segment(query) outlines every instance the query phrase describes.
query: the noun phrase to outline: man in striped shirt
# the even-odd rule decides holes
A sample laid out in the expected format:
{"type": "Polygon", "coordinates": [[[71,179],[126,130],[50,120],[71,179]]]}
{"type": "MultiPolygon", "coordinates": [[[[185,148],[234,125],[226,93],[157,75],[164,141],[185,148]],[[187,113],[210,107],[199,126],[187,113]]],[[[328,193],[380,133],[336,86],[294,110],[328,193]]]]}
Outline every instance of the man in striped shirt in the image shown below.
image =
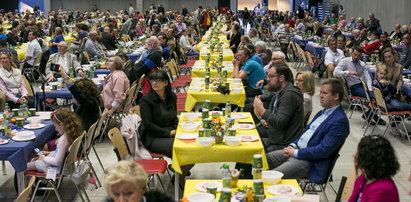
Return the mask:
{"type": "Polygon", "coordinates": [[[280,43],[281,51],[285,54],[287,62],[288,60],[289,62],[288,54],[287,56],[287,52],[289,45],[289,44],[291,40],[292,34],[290,30],[290,26],[289,24],[285,24],[284,26],[284,30],[279,32],[278,31],[278,35],[280,43]]]}

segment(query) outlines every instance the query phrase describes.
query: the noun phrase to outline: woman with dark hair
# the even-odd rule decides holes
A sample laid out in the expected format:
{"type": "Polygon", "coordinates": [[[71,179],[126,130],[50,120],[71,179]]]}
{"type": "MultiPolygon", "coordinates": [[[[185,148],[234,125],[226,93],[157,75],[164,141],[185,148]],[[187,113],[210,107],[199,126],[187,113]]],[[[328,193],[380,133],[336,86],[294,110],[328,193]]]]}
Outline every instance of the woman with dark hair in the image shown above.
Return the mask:
{"type": "Polygon", "coordinates": [[[373,31],[371,34],[371,40],[367,43],[362,45],[363,51],[364,49],[365,54],[369,55],[373,53],[374,50],[378,50],[380,45],[381,45],[380,36],[380,35],[377,31],[373,31]]]}
{"type": "Polygon", "coordinates": [[[80,118],[83,124],[84,131],[85,129],[87,132],[91,125],[97,121],[100,116],[101,112],[101,108],[103,104],[99,91],[95,83],[91,80],[87,78],[83,78],[75,82],[69,89],[73,97],[73,103],[75,104],[74,111],[80,118]]]}
{"type": "Polygon", "coordinates": [[[235,22],[232,26],[231,31],[232,31],[232,35],[228,35],[228,38],[230,42],[230,48],[233,52],[234,54],[237,53],[237,49],[239,45],[241,40],[240,25],[236,23],[235,22]]]}
{"type": "MultiPolygon", "coordinates": [[[[151,85],[151,90],[147,95],[143,96],[140,102],[140,106],[142,122],[141,136],[143,143],[149,151],[166,155],[171,158],[172,156],[172,150],[178,122],[176,105],[177,97],[172,91],[168,75],[164,70],[158,70],[149,74],[148,79],[151,85]]],[[[184,187],[184,179],[193,165],[187,165],[182,167],[182,175],[180,179],[180,186],[184,187]]]]}
{"type": "Polygon", "coordinates": [[[151,91],[141,99],[140,104],[142,123],[142,139],[144,144],[150,151],[163,154],[171,157],[172,153],[172,147],[178,122],[176,106],[176,95],[172,92],[168,76],[166,72],[162,70],[158,70],[149,74],[148,79],[151,85],[151,91]]]}
{"type": "Polygon", "coordinates": [[[394,182],[391,178],[399,171],[400,166],[393,148],[389,141],[385,137],[378,135],[369,135],[371,136],[366,136],[361,139],[357,149],[357,153],[353,154],[355,168],[362,173],[356,180],[352,194],[348,202],[368,201],[379,202],[384,202],[388,201],[393,202],[400,202],[398,191],[394,182]]]}

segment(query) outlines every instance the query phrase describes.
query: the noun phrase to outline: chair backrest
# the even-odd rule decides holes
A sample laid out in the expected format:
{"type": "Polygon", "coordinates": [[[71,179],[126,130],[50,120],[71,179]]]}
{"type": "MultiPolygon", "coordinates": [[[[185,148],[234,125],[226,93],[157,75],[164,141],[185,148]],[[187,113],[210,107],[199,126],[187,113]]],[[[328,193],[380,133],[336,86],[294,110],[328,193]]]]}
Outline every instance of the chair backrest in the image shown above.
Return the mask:
{"type": "Polygon", "coordinates": [[[308,112],[304,118],[304,129],[306,127],[310,118],[312,111],[310,112],[308,112]]]}
{"type": "Polygon", "coordinates": [[[130,107],[129,113],[132,114],[136,114],[140,116],[140,106],[138,105],[136,106],[135,106],[131,108],[130,107]]]}
{"type": "Polygon", "coordinates": [[[373,90],[374,94],[377,104],[377,106],[386,110],[387,110],[387,108],[386,103],[381,92],[379,88],[373,87],[373,90]]]}
{"type": "MultiPolygon", "coordinates": [[[[367,90],[365,90],[366,98],[367,99],[370,104],[372,101],[369,95],[367,90]]],[[[368,89],[366,84],[364,80],[361,81],[361,82],[364,89],[368,89]]]]}
{"type": "Polygon", "coordinates": [[[32,87],[28,80],[27,79],[25,75],[22,75],[22,79],[26,88],[28,95],[29,96],[34,96],[34,92],[32,87]]]}
{"type": "Polygon", "coordinates": [[[26,202],[28,201],[30,197],[31,191],[35,182],[36,177],[35,176],[31,176],[30,180],[27,187],[21,192],[16,200],[16,202],[26,202]]]}
{"type": "Polygon", "coordinates": [[[342,142],[340,146],[332,153],[330,157],[332,161],[330,166],[327,172],[326,179],[323,180],[325,180],[324,184],[326,185],[327,183],[330,179],[332,175],[332,172],[337,161],[337,160],[340,156],[340,154],[339,153],[345,142],[346,141],[342,142]]]}
{"type": "Polygon", "coordinates": [[[130,154],[126,143],[119,129],[117,128],[113,128],[108,132],[108,136],[114,147],[114,150],[117,156],[118,160],[120,160],[128,154],[130,154]]]}
{"type": "Polygon", "coordinates": [[[312,68],[314,65],[313,59],[313,55],[308,51],[304,52],[306,53],[307,59],[307,65],[312,68]]]}
{"type": "Polygon", "coordinates": [[[102,129],[103,124],[104,124],[109,116],[108,114],[108,110],[106,108],[102,113],[99,119],[98,120],[95,131],[93,137],[93,141],[94,143],[94,139],[97,137],[103,132],[102,129]]]}
{"type": "Polygon", "coordinates": [[[83,51],[83,55],[86,59],[87,63],[89,64],[91,60],[89,54],[85,51],[83,51]]]}
{"type": "Polygon", "coordinates": [[[137,83],[138,82],[134,81],[125,99],[123,108],[123,112],[127,112],[131,107],[134,99],[135,92],[137,88],[137,83]]]}
{"type": "Polygon", "coordinates": [[[67,168],[75,163],[78,155],[77,156],[79,149],[80,145],[84,136],[84,134],[82,134],[82,135],[76,138],[71,145],[68,152],[65,162],[62,169],[67,168]]]}
{"type": "Polygon", "coordinates": [[[89,154],[91,147],[91,146],[95,132],[97,125],[99,121],[99,120],[97,121],[92,125],[91,126],[88,130],[85,137],[86,138],[84,146],[83,153],[82,155],[85,154],[84,156],[89,154]]]}
{"type": "Polygon", "coordinates": [[[43,55],[43,52],[42,52],[38,54],[37,54],[34,61],[34,65],[32,66],[37,67],[40,65],[41,59],[43,55]]]}

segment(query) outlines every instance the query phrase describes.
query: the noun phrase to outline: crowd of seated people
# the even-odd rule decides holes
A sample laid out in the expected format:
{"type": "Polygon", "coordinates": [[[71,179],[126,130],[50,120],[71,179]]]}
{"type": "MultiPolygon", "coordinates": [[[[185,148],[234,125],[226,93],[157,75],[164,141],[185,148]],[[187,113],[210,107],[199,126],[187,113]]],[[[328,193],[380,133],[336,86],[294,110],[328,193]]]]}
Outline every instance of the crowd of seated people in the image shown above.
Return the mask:
{"type": "MultiPolygon", "coordinates": [[[[269,168],[283,172],[285,179],[303,178],[318,183],[324,183],[327,172],[350,132],[350,126],[341,104],[345,95],[344,91],[345,85],[337,78],[324,79],[321,83],[319,95],[320,103],[312,103],[315,93],[314,74],[309,71],[301,71],[294,75],[289,67],[291,43],[294,36],[308,31],[319,37],[324,37],[328,40],[324,63],[329,72],[329,77],[342,77],[351,95],[365,97],[367,92],[373,99],[372,86],[377,87],[382,91],[389,110],[410,110],[411,89],[405,87],[401,70],[411,66],[411,27],[396,24],[393,32],[383,32],[377,18],[371,13],[368,20],[353,17],[346,19],[345,14],[326,16],[323,22],[319,22],[316,16],[308,12],[287,12],[269,13],[263,9],[250,13],[246,8],[241,17],[230,11],[221,15],[226,18],[226,28],[219,33],[226,35],[229,47],[235,55],[233,77],[243,79],[247,100],[245,109],[253,116],[267,156],[269,168]],[[378,52],[381,61],[377,65],[377,71],[372,75],[361,60],[363,54],[371,55],[378,52]],[[267,38],[277,40],[280,51],[271,52],[267,38]],[[402,54],[397,53],[391,41],[401,40],[402,54]],[[323,110],[312,116],[313,106],[320,105],[323,110]],[[398,100],[401,94],[406,95],[407,100],[398,100]],[[364,90],[363,80],[367,86],[364,90]]],[[[161,70],[162,65],[176,54],[178,62],[184,62],[183,55],[199,55],[196,45],[220,14],[218,10],[200,7],[192,12],[167,11],[151,6],[149,11],[139,14],[130,5],[129,9],[116,12],[97,10],[83,12],[77,11],[51,11],[47,17],[38,13],[2,13],[0,16],[12,26],[6,31],[0,23],[0,52],[0,73],[0,89],[4,95],[0,100],[14,107],[31,98],[27,94],[26,85],[22,79],[22,72],[37,65],[35,61],[39,54],[46,55],[44,75],[49,82],[54,81],[58,78],[68,79],[71,68],[78,77],[83,75],[84,53],[88,55],[90,60],[107,58],[106,66],[109,71],[100,89],[89,79],[81,79],[69,85],[74,105],[72,112],[65,109],[56,110],[50,118],[59,135],[52,150],[28,163],[28,169],[42,171],[49,166],[62,166],[62,156],[76,137],[98,120],[103,110],[107,110],[109,115],[125,112],[123,106],[131,85],[145,75],[146,89],[140,101],[142,142],[149,151],[173,158],[173,145],[178,122],[177,99],[166,71],[161,70]],[[126,53],[118,52],[114,55],[108,53],[125,46],[124,36],[129,36],[132,41],[144,39],[144,50],[136,60],[130,60],[126,53]],[[16,54],[10,46],[17,46],[28,42],[28,48],[23,60],[19,61],[16,54]],[[69,42],[66,34],[74,34],[75,39],[69,42]],[[50,66],[57,66],[58,70],[52,70],[50,66]]],[[[395,186],[390,178],[398,171],[395,160],[391,168],[385,168],[386,173],[377,172],[365,156],[374,154],[364,152],[364,142],[378,140],[378,147],[391,147],[382,136],[361,139],[354,160],[357,168],[363,173],[356,181],[351,201],[371,197],[377,183],[389,188],[393,200],[399,201],[395,186]]],[[[127,194],[138,199],[153,197],[157,193],[146,191],[147,177],[141,167],[132,162],[120,162],[105,174],[107,189],[110,197],[115,201],[127,194]]],[[[369,117],[370,109],[362,116],[372,124],[386,125],[385,121],[375,116],[369,117]]],[[[193,165],[182,166],[180,187],[184,187],[185,179],[193,165]]],[[[251,166],[238,163],[236,167],[244,169],[244,178],[251,178],[251,166]]]]}

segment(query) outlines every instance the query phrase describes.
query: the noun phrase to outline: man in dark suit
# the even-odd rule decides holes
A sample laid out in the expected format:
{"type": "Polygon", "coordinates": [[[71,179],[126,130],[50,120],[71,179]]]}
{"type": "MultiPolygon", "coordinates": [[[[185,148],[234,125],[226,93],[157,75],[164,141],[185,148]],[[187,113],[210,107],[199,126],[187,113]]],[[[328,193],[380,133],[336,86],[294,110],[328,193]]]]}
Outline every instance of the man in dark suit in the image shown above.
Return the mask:
{"type": "Polygon", "coordinates": [[[115,43],[114,37],[110,34],[110,28],[108,27],[104,27],[101,40],[102,44],[106,47],[107,50],[115,50],[117,47],[115,43]]]}
{"type": "Polygon", "coordinates": [[[343,85],[341,81],[335,78],[326,80],[322,83],[320,93],[320,101],[321,105],[324,109],[317,113],[310,124],[306,127],[301,137],[296,140],[283,150],[279,150],[267,153],[267,159],[270,168],[284,173],[284,179],[306,178],[315,183],[325,183],[327,172],[329,169],[338,149],[341,147],[349,133],[349,122],[343,109],[340,104],[344,94],[343,85]]]}

